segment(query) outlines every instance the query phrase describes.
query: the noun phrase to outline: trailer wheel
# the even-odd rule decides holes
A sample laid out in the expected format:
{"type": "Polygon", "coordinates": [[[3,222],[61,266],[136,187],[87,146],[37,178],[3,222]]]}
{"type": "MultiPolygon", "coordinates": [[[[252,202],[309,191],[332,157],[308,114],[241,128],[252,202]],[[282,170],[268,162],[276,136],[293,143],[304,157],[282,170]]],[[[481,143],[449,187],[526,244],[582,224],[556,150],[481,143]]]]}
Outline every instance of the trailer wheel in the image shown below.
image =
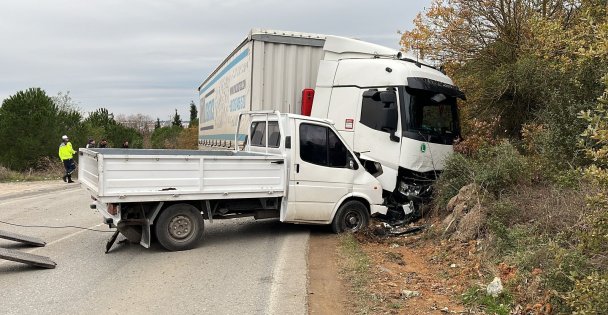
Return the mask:
{"type": "Polygon", "coordinates": [[[355,200],[350,200],[350,201],[343,203],[339,208],[332,222],[332,228],[335,233],[350,232],[354,232],[368,226],[369,222],[369,213],[366,206],[362,202],[355,200]]]}
{"type": "Polygon", "coordinates": [[[193,206],[188,204],[174,204],[162,211],[155,224],[155,234],[160,244],[166,249],[170,251],[177,251],[192,249],[202,238],[204,227],[204,221],[200,211],[193,206]]]}

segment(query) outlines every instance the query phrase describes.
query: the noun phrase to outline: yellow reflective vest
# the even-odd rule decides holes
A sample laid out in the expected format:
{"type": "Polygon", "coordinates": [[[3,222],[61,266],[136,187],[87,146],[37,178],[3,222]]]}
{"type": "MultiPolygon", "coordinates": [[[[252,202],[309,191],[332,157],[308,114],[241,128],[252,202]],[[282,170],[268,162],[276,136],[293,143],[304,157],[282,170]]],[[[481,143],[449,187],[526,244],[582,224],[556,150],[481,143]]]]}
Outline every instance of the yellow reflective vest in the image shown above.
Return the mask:
{"type": "Polygon", "coordinates": [[[64,143],[62,142],[59,147],[59,156],[62,161],[65,160],[72,159],[74,154],[76,153],[73,149],[71,142],[64,143]]]}

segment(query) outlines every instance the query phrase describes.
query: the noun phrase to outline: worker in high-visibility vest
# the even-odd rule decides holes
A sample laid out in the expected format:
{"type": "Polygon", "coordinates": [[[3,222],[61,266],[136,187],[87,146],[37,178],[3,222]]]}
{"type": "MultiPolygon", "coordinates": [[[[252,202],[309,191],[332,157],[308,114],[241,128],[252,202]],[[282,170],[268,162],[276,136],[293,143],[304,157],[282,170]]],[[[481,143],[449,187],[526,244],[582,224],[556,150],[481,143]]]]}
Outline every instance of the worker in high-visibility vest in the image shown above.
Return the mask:
{"type": "Polygon", "coordinates": [[[71,183],[75,182],[71,179],[71,175],[75,169],[75,164],[73,158],[73,154],[77,153],[73,149],[72,145],[67,135],[63,135],[62,138],[62,142],[59,147],[59,156],[63,163],[66,171],[65,175],[62,177],[64,182],[71,183]]]}

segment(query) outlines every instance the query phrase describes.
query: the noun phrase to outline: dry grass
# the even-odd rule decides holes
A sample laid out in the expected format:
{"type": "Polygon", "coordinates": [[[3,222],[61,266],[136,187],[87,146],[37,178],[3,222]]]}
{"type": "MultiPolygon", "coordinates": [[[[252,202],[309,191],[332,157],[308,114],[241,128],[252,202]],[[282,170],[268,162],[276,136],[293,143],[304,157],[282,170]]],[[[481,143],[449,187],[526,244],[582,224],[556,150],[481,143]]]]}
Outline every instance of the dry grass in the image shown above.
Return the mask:
{"type": "Polygon", "coordinates": [[[54,160],[47,157],[39,160],[35,167],[29,168],[28,170],[20,172],[11,170],[5,167],[0,165],[0,182],[28,181],[47,180],[53,180],[60,179],[63,175],[65,171],[63,165],[60,161],[54,160]]]}
{"type": "Polygon", "coordinates": [[[555,234],[565,230],[569,230],[574,229],[582,223],[591,210],[586,204],[588,195],[592,195],[597,188],[583,182],[579,188],[560,188],[553,185],[545,185],[523,186],[514,190],[507,195],[502,196],[502,199],[507,200],[512,204],[515,213],[507,214],[512,225],[519,224],[532,224],[537,227],[539,233],[546,234],[555,234]]]}

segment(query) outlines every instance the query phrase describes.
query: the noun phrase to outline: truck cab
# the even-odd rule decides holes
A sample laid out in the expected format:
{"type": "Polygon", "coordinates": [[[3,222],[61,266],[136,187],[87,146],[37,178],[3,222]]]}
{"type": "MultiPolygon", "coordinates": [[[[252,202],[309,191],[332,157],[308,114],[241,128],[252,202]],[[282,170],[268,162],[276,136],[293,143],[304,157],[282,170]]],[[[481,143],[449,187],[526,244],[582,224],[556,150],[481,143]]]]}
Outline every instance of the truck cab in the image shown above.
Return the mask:
{"type": "Polygon", "coordinates": [[[340,207],[349,201],[360,201],[369,208],[365,212],[371,215],[386,214],[387,208],[383,205],[382,188],[378,180],[367,172],[345,140],[335,128],[333,122],[323,119],[291,114],[276,116],[270,116],[264,113],[249,113],[252,117],[247,138],[251,140],[246,143],[245,150],[249,152],[284,155],[288,181],[288,196],[282,210],[280,220],[284,222],[320,224],[333,224],[336,232],[355,229],[367,224],[368,216],[352,211],[346,219],[344,213],[339,213],[340,207]]]}
{"type": "Polygon", "coordinates": [[[320,63],[311,116],[331,119],[348,144],[359,157],[369,172],[378,178],[384,188],[387,206],[405,205],[406,212],[412,211],[414,204],[430,196],[430,186],[444,166],[445,158],[453,151],[452,146],[460,134],[457,105],[457,98],[464,99],[464,95],[445,74],[434,68],[409,58],[403,58],[401,53],[384,47],[347,38],[327,36],[324,48],[325,54],[320,63]]]}

